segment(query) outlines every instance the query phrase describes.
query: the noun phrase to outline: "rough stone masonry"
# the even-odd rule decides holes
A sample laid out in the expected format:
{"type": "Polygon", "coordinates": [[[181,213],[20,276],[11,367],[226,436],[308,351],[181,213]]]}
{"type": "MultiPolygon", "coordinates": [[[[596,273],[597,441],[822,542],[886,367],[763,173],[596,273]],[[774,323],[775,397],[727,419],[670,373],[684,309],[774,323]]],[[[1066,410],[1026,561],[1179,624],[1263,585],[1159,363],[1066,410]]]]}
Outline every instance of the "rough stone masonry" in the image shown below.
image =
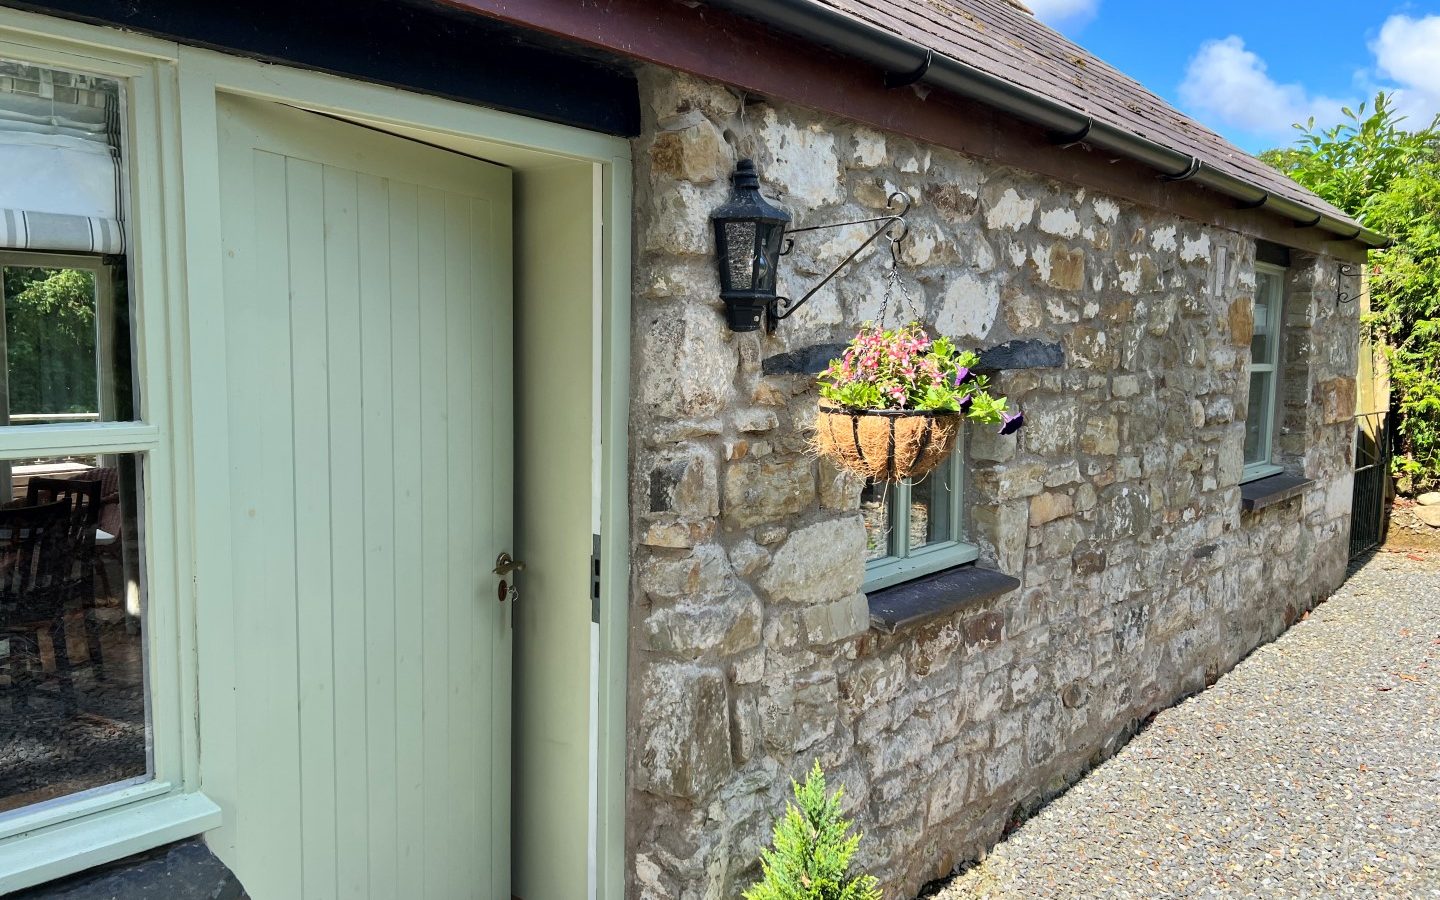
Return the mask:
{"type": "MultiPolygon", "coordinates": [[[[636,220],[631,487],[633,516],[628,819],[629,896],[656,900],[733,898],[758,875],[758,856],[797,776],[817,759],[846,790],[846,807],[865,836],[857,862],[881,878],[887,897],[904,898],[992,843],[1016,811],[1058,792],[1124,741],[1139,720],[1202,687],[1339,585],[1346,561],[1357,322],[1351,306],[1335,306],[1335,262],[1296,252],[1287,276],[1277,461],[1315,482],[1298,498],[1242,515],[1240,499],[1256,242],[1246,236],[848,123],[653,68],[641,72],[646,131],[635,144],[636,220]],[[966,538],[981,548],[980,564],[1020,578],[1020,589],[889,636],[871,630],[863,587],[865,543],[857,483],[806,452],[817,395],[810,376],[762,374],[764,358],[848,339],[861,322],[878,317],[893,259],[882,240],[772,335],[729,333],[722,318],[708,214],[728,195],[727,177],[739,155],[756,159],[768,195],[793,213],[796,227],[877,215],[896,188],[915,196],[888,323],[913,316],[977,349],[1016,339],[1059,343],[1063,366],[1000,372],[995,386],[1024,409],[1029,425],[1015,437],[974,426],[966,438],[966,538]]],[[[870,232],[859,227],[812,235],[784,259],[781,293],[798,296],[870,232]]]]}

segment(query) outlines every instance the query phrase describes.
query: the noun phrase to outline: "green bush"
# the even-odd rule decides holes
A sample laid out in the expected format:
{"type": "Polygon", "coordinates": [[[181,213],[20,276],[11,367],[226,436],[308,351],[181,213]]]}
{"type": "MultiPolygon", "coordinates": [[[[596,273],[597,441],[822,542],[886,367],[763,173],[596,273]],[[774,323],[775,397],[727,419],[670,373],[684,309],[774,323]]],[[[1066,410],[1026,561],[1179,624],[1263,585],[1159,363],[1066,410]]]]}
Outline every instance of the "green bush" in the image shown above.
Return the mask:
{"type": "Polygon", "coordinates": [[[849,876],[850,861],[858,846],[862,835],[849,833],[852,823],[839,816],[843,787],[827,795],[825,776],[817,760],[803,784],[792,783],[796,803],[788,803],[784,817],[776,823],[773,834],[773,848],[762,851],[763,879],[744,893],[744,900],[881,900],[876,879],[868,875],[849,876]]]}
{"type": "Polygon", "coordinates": [[[10,413],[64,413],[97,411],[95,279],[92,272],[80,269],[17,267],[3,268],[8,366],[8,392],[10,413]]]}
{"type": "Polygon", "coordinates": [[[1344,109],[1345,122],[1317,131],[1314,120],[1296,126],[1302,135],[1293,148],[1267,151],[1260,158],[1371,228],[1393,239],[1392,246],[1370,253],[1372,313],[1364,323],[1387,356],[1392,384],[1392,410],[1400,441],[1393,464],[1401,492],[1410,493],[1440,488],[1440,115],[1426,127],[1409,131],[1382,91],[1371,108],[1344,109]]]}

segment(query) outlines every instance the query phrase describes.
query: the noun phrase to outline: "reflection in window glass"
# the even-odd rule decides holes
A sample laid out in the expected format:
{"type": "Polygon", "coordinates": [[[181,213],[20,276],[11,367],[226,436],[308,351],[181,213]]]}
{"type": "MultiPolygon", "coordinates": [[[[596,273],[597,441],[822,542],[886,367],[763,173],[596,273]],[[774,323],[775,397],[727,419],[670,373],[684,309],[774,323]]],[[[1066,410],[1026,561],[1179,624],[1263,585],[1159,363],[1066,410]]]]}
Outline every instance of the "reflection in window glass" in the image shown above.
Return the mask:
{"type": "Polygon", "coordinates": [[[123,266],[81,257],[62,258],[77,263],[65,266],[39,265],[48,261],[46,254],[0,252],[0,294],[3,298],[4,391],[0,391],[1,422],[14,425],[134,419],[132,376],[130,372],[129,332],[124,304],[123,266]]]}
{"type": "Polygon", "coordinates": [[[947,542],[953,540],[950,518],[951,494],[947,481],[951,466],[941,466],[920,480],[913,482],[910,487],[910,516],[909,523],[910,547],[914,549],[935,543],[947,542]]]}
{"type": "Polygon", "coordinates": [[[1250,375],[1249,408],[1246,424],[1246,435],[1244,460],[1247,464],[1268,461],[1266,454],[1266,427],[1270,420],[1269,404],[1270,396],[1269,383],[1274,374],[1266,372],[1255,372],[1250,375]]]}
{"type": "Polygon", "coordinates": [[[861,509],[867,536],[866,561],[878,559],[891,555],[890,501],[888,487],[884,482],[867,481],[861,495],[861,509]]]}
{"type": "Polygon", "coordinates": [[[1254,363],[1266,364],[1273,362],[1271,351],[1271,338],[1274,333],[1273,310],[1271,299],[1273,277],[1262,274],[1258,279],[1253,310],[1253,328],[1251,346],[1251,358],[1254,363]]]}
{"type": "Polygon", "coordinates": [[[58,457],[0,462],[0,705],[0,813],[96,788],[144,779],[152,774],[143,656],[144,606],[140,529],[141,465],[136,453],[96,457],[58,457]]]}
{"type": "Polygon", "coordinates": [[[1274,403],[1278,363],[1280,319],[1282,310],[1283,286],[1282,275],[1277,271],[1258,268],[1253,309],[1253,330],[1251,342],[1250,378],[1244,452],[1244,462],[1258,474],[1263,474],[1262,467],[1271,462],[1272,432],[1275,412],[1274,403]]]}
{"type": "MultiPolygon", "coordinates": [[[[145,612],[141,541],[142,453],[98,455],[0,459],[0,816],[99,788],[143,780],[152,775],[144,653],[145,612]]],[[[112,78],[0,58],[0,445],[17,434],[4,426],[82,425],[54,433],[59,446],[89,423],[138,419],[127,271],[124,84],[112,78]]],[[[16,444],[3,445],[13,458],[16,444]]]]}

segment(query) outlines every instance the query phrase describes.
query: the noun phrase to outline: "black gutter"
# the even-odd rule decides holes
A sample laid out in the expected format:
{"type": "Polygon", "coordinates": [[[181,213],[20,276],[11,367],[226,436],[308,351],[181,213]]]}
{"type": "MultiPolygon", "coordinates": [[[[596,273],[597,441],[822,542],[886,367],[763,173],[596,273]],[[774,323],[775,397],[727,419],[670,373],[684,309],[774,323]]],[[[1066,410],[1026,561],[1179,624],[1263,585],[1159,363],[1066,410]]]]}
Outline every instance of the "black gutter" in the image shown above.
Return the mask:
{"type": "Polygon", "coordinates": [[[1176,181],[1179,176],[1237,200],[1241,209],[1261,206],[1306,227],[1317,227],[1336,235],[1336,240],[1356,239],[1375,248],[1389,245],[1386,236],[1362,226],[1357,234],[1355,223],[1270,192],[1186,154],[1102,122],[1094,121],[1089,115],[915,43],[825,5],[806,0],[706,0],[712,4],[866,62],[888,72],[919,73],[918,81],[1002,110],[1057,135],[1080,136],[1084,142],[1142,163],[1176,181]]]}

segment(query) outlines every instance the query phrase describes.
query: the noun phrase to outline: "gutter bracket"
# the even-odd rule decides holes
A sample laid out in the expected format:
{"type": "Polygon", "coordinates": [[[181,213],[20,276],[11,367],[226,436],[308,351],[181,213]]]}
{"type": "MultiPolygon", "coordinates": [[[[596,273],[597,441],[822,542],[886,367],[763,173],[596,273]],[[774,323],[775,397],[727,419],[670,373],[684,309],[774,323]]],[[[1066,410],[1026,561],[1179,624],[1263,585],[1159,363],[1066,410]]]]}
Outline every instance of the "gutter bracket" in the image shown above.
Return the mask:
{"type": "Polygon", "coordinates": [[[893,89],[912,85],[922,80],[928,72],[934,60],[934,50],[927,48],[925,58],[917,68],[907,73],[885,73],[884,84],[886,88],[893,89]]]}
{"type": "Polygon", "coordinates": [[[1170,182],[1178,182],[1187,180],[1199,173],[1202,163],[1200,159],[1192,156],[1189,164],[1187,168],[1179,173],[1171,174],[1161,174],[1158,176],[1161,181],[1170,182]]]}
{"type": "Polygon", "coordinates": [[[1051,132],[1049,136],[1051,143],[1058,145],[1064,149],[1080,143],[1088,136],[1094,125],[1093,117],[1087,116],[1085,123],[1080,129],[1070,133],[1051,132]]]}
{"type": "Polygon", "coordinates": [[[1259,199],[1255,201],[1244,201],[1236,203],[1236,208],[1243,210],[1258,209],[1265,206],[1271,198],[1270,191],[1264,191],[1259,199]]]}
{"type": "Polygon", "coordinates": [[[1317,212],[1313,220],[1306,222],[1295,222],[1294,227],[1297,228],[1311,228],[1319,225],[1323,218],[1323,214],[1317,212]]]}

